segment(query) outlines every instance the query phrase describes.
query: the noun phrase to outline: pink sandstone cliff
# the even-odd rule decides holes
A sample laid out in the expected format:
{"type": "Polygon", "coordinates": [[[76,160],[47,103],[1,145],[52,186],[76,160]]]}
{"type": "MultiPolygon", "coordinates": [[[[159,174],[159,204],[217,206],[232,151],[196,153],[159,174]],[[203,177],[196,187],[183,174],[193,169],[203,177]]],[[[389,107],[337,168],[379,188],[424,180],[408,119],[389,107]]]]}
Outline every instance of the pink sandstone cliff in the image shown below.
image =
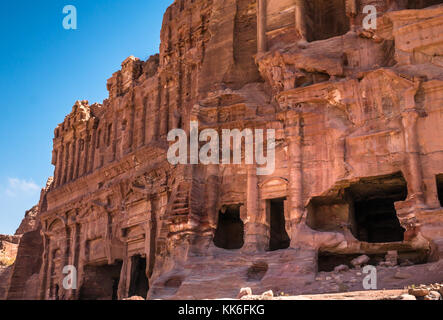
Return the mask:
{"type": "Polygon", "coordinates": [[[144,61],[130,56],[108,81],[109,98],[101,104],[78,101],[54,133],[53,152],[54,177],[43,191],[38,207],[38,222],[23,234],[9,284],[7,299],[121,299],[133,296],[168,299],[235,298],[240,287],[296,294],[362,290],[361,270],[350,262],[363,254],[369,256],[369,263],[378,267],[380,288],[399,288],[415,282],[439,282],[443,281],[443,26],[443,1],[345,0],[176,0],[166,11],[162,27],[160,53],[144,61]],[[258,176],[254,165],[171,165],[165,157],[169,146],[166,137],[170,129],[181,128],[188,132],[191,120],[198,121],[200,129],[276,129],[276,170],[272,175],[258,176]],[[68,264],[78,268],[78,290],[64,290],[62,268],[68,264]],[[364,5],[376,5],[378,15],[376,31],[362,28],[364,5]],[[340,277],[327,275],[341,264],[350,266],[340,277]],[[395,264],[385,262],[394,256],[395,264]]]}

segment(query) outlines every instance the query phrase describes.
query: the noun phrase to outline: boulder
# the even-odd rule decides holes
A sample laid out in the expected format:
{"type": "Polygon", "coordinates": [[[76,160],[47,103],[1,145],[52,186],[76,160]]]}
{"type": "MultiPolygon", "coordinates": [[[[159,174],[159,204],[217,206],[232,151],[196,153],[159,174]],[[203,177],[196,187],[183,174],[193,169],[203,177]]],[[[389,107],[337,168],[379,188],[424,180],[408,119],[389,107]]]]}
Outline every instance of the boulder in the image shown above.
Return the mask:
{"type": "Polygon", "coordinates": [[[360,267],[360,266],[368,263],[370,259],[367,255],[362,255],[352,260],[351,263],[354,267],[360,267]]]}

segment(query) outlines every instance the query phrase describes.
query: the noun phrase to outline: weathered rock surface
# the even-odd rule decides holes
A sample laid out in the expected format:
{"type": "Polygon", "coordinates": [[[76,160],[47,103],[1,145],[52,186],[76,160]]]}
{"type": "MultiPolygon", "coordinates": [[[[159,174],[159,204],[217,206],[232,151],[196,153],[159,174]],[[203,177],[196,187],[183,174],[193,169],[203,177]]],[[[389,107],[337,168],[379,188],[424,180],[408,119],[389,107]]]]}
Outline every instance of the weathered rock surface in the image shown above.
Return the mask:
{"type": "Polygon", "coordinates": [[[145,61],[130,56],[107,82],[110,97],[101,104],[77,101],[65,119],[54,131],[53,152],[54,178],[41,193],[36,222],[29,230],[24,228],[8,292],[8,299],[122,299],[133,296],[168,299],[236,298],[241,287],[257,292],[272,290],[274,295],[360,291],[364,275],[353,267],[352,260],[363,255],[367,256],[361,264],[377,265],[378,287],[396,289],[415,283],[434,283],[443,279],[443,130],[443,17],[443,6],[432,0],[419,2],[372,0],[321,1],[287,0],[176,0],[165,13],[159,54],[145,61]],[[190,136],[190,121],[197,121],[200,129],[275,129],[275,171],[268,175],[257,175],[257,165],[200,164],[172,165],[167,160],[169,130],[181,128],[190,136]],[[362,7],[374,3],[378,9],[377,30],[364,30],[362,7]],[[63,288],[63,266],[76,266],[79,280],[77,291],[63,288]],[[341,264],[351,268],[336,274],[332,270],[341,264]],[[411,274],[411,278],[398,277],[398,271],[411,274]]]}
{"type": "Polygon", "coordinates": [[[34,207],[27,211],[26,210],[25,216],[21,223],[19,227],[16,231],[15,235],[22,235],[33,230],[37,227],[38,222],[37,218],[38,214],[38,206],[34,206],[34,207]]]}
{"type": "Polygon", "coordinates": [[[9,280],[12,272],[12,266],[16,259],[17,252],[20,239],[20,236],[0,235],[0,300],[5,300],[8,289],[9,280]]]}

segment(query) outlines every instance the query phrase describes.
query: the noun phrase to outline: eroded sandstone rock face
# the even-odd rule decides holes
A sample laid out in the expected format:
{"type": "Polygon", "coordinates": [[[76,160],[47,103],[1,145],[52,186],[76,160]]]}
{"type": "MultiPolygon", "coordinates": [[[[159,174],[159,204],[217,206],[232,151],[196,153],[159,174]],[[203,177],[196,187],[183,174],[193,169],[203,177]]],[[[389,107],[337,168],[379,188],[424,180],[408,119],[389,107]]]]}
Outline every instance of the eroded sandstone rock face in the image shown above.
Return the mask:
{"type": "Polygon", "coordinates": [[[8,289],[8,285],[12,270],[12,266],[16,258],[18,246],[20,238],[19,236],[0,235],[0,300],[5,300],[8,289]]]}
{"type": "Polygon", "coordinates": [[[40,224],[38,218],[39,210],[39,206],[35,206],[26,212],[25,216],[16,232],[14,236],[6,235],[0,235],[0,301],[7,298],[14,299],[37,299],[38,281],[36,281],[41,263],[42,245],[39,226],[40,224]],[[34,284],[27,281],[34,275],[34,284]]]}
{"type": "MultiPolygon", "coordinates": [[[[54,179],[41,194],[38,228],[24,234],[19,250],[43,253],[16,263],[17,278],[12,277],[9,298],[23,298],[24,285],[29,282],[39,299],[122,299],[134,296],[153,298],[235,298],[242,287],[258,292],[270,291],[291,294],[330,292],[336,290],[362,290],[361,271],[352,269],[333,276],[322,276],[340,265],[352,267],[351,261],[362,255],[368,256],[370,265],[383,262],[388,252],[397,251],[398,264],[407,263],[408,273],[414,277],[414,264],[433,263],[420,266],[431,282],[441,281],[443,273],[440,263],[443,251],[443,7],[439,1],[349,0],[209,0],[201,1],[177,0],[166,11],[162,28],[160,53],[144,62],[130,56],[108,81],[109,98],[99,105],[78,100],[64,122],[55,129],[53,157],[54,179]],[[255,165],[172,165],[167,160],[167,134],[172,129],[181,128],[189,133],[190,121],[198,121],[200,129],[276,129],[276,169],[272,175],[258,176],[255,165]],[[375,5],[378,11],[377,30],[362,29],[363,7],[368,4],[375,5]],[[63,268],[66,264],[76,266],[78,273],[78,290],[66,290],[63,286],[63,268]],[[339,282],[344,273],[349,275],[346,284],[339,282]]],[[[382,266],[381,287],[401,288],[414,279],[393,279],[398,270],[382,266]]]]}

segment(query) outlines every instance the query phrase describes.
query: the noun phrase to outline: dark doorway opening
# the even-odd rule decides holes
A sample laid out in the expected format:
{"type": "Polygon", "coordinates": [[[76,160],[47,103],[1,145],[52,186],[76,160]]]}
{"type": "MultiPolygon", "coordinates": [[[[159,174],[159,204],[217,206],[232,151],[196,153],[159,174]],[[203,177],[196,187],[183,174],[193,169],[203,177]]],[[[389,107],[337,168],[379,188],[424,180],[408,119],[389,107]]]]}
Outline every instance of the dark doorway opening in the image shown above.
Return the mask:
{"type": "Polygon", "coordinates": [[[82,287],[80,289],[79,300],[117,300],[118,298],[117,290],[122,266],[122,262],[120,261],[113,265],[95,266],[85,266],[84,271],[84,279],[82,287]]]}
{"type": "Polygon", "coordinates": [[[440,174],[436,176],[437,189],[438,197],[438,198],[440,202],[440,206],[443,207],[443,174],[440,174]]]}
{"type": "Polygon", "coordinates": [[[215,246],[225,249],[239,249],[243,246],[244,242],[244,226],[243,222],[240,217],[240,205],[234,206],[229,206],[225,208],[225,212],[221,211],[219,213],[218,223],[216,231],[214,237],[214,242],[215,246]]]}
{"type": "Polygon", "coordinates": [[[118,300],[118,293],[119,279],[115,279],[114,277],[113,281],[112,292],[112,300],[118,300]]]}
{"type": "Polygon", "coordinates": [[[57,283],[55,286],[55,300],[59,300],[59,286],[57,283]]]}
{"type": "Polygon", "coordinates": [[[443,0],[408,0],[408,9],[422,9],[431,6],[443,3],[443,0]]]}
{"type": "Polygon", "coordinates": [[[354,203],[353,221],[354,225],[351,229],[354,235],[358,240],[373,243],[397,242],[403,241],[405,229],[400,225],[395,208],[394,203],[398,201],[404,201],[407,196],[407,184],[401,172],[384,176],[365,178],[352,185],[347,189],[354,203]]]}
{"type": "Polygon", "coordinates": [[[346,15],[346,0],[310,0],[304,2],[307,7],[307,24],[309,32],[307,41],[313,41],[322,40],[346,34],[350,29],[350,25],[348,17],[346,15]]]}
{"type": "Polygon", "coordinates": [[[149,287],[149,281],[146,275],[146,258],[141,257],[140,255],[136,255],[131,258],[132,262],[131,266],[131,275],[129,293],[129,297],[134,296],[138,296],[146,298],[149,287]]]}
{"type": "Polygon", "coordinates": [[[284,198],[280,199],[273,199],[268,201],[270,213],[270,237],[269,250],[271,251],[288,248],[290,244],[290,239],[287,233],[285,226],[284,203],[285,199],[284,198]]]}

